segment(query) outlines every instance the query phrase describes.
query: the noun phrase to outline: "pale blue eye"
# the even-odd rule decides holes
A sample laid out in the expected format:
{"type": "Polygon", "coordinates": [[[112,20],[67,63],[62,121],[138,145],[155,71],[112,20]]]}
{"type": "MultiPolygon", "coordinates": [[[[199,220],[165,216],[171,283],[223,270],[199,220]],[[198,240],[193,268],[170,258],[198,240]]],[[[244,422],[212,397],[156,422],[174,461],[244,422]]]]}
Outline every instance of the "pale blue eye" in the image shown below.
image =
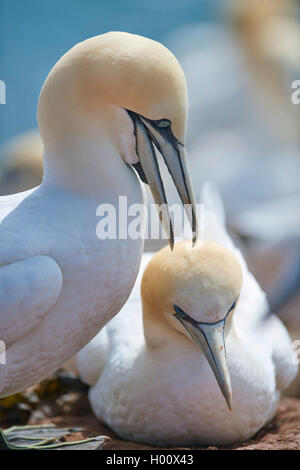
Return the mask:
{"type": "Polygon", "coordinates": [[[158,125],[161,128],[167,128],[171,126],[171,122],[168,120],[163,120],[159,122],[158,125]]]}
{"type": "Polygon", "coordinates": [[[173,306],[173,307],[176,314],[182,317],[183,318],[187,317],[186,313],[182,310],[176,305],[173,306]]]}

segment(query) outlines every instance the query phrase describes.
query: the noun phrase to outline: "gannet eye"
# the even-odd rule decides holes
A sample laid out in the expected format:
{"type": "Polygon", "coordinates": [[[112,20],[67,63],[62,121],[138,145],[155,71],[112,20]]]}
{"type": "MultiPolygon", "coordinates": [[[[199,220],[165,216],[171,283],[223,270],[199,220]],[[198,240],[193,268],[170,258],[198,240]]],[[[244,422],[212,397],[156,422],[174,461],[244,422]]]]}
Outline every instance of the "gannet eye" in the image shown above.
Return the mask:
{"type": "Polygon", "coordinates": [[[176,305],[173,306],[173,307],[176,314],[182,318],[189,318],[187,314],[176,305]]]}
{"type": "Polygon", "coordinates": [[[170,128],[171,126],[171,122],[169,120],[165,119],[162,120],[158,122],[158,127],[163,128],[170,128]]]}
{"type": "Polygon", "coordinates": [[[233,309],[234,311],[234,309],[236,305],[237,299],[235,299],[235,300],[230,308],[227,313],[227,316],[233,309]]]}

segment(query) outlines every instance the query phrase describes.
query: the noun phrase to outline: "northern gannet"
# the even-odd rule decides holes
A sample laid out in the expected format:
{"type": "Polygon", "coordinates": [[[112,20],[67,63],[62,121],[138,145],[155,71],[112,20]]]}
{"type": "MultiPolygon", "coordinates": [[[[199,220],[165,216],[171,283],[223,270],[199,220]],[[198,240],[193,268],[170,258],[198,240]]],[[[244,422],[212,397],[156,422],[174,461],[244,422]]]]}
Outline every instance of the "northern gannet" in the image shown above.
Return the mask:
{"type": "Polygon", "coordinates": [[[122,438],[155,445],[221,445],[249,439],[263,426],[274,417],[280,393],[296,375],[297,366],[293,361],[291,342],[285,327],[275,315],[268,315],[268,305],[265,294],[247,268],[245,261],[227,233],[221,203],[211,184],[204,187],[205,219],[205,237],[192,250],[190,242],[177,242],[173,252],[166,246],[152,257],[150,253],[143,257],[142,269],[129,301],[122,310],[77,356],[79,372],[83,380],[92,386],[89,392],[90,403],[95,414],[122,438]],[[139,292],[141,286],[142,305],[139,292]]]}
{"type": "MultiPolygon", "coordinates": [[[[173,54],[160,43],[137,35],[119,32],[110,32],[84,41],[76,45],[59,60],[50,72],[42,88],[38,105],[38,123],[44,147],[44,162],[45,172],[42,184],[33,190],[0,198],[0,338],[6,344],[6,364],[0,365],[0,397],[12,394],[36,383],[48,375],[82,348],[121,308],[130,294],[138,272],[143,249],[143,239],[118,239],[98,240],[96,233],[97,219],[96,212],[100,203],[111,204],[118,210],[119,195],[126,195],[128,205],[144,202],[143,191],[133,166],[148,183],[158,204],[167,202],[154,148],[154,144],[161,153],[183,202],[188,205],[187,211],[194,233],[196,229],[196,211],[185,154],[185,139],[187,107],[185,78],[182,69],[173,54]]],[[[167,228],[172,228],[167,209],[162,213],[162,221],[167,228]]],[[[169,241],[172,245],[172,229],[169,241]]]]}

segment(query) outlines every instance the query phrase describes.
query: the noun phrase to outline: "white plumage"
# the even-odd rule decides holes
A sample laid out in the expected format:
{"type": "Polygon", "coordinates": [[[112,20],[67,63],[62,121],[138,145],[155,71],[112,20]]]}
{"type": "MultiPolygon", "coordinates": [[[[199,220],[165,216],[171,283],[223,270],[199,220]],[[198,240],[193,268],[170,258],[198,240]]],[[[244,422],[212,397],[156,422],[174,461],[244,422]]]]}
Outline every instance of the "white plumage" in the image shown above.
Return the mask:
{"type": "MultiPolygon", "coordinates": [[[[227,444],[251,438],[258,430],[274,417],[281,391],[289,384],[296,374],[297,366],[293,360],[291,342],[285,327],[275,315],[268,315],[268,304],[264,293],[247,268],[244,258],[227,234],[221,200],[210,184],[204,186],[203,199],[205,206],[205,238],[222,245],[234,253],[242,266],[243,280],[239,301],[226,335],[227,362],[231,378],[233,396],[232,411],[229,411],[219,389],[215,378],[201,349],[181,335],[175,334],[171,326],[162,332],[152,331],[153,336],[162,334],[162,342],[158,342],[156,347],[150,347],[146,339],[150,334],[151,322],[145,325],[146,342],[144,335],[140,288],[143,272],[153,254],[144,254],[140,272],[129,300],[118,315],[78,355],[78,368],[83,380],[92,386],[89,393],[91,405],[96,416],[106,423],[122,438],[157,445],[227,444]]],[[[165,283],[163,277],[156,282],[165,283]]],[[[179,274],[184,278],[187,273],[183,272],[179,274]]]]}
{"type": "MultiPolygon", "coordinates": [[[[4,396],[19,391],[39,381],[57,368],[84,346],[109,319],[118,312],[126,300],[134,283],[139,266],[143,245],[141,241],[98,240],[96,236],[96,210],[101,194],[95,198],[81,196],[44,184],[35,190],[12,196],[0,198],[0,243],[3,248],[0,255],[0,287],[1,310],[0,321],[0,338],[6,343],[6,364],[0,366],[0,395],[4,396]]],[[[135,182],[136,177],[125,169],[128,173],[128,179],[123,174],[123,185],[129,192],[132,184],[134,201],[143,201],[140,185],[135,182]]]]}

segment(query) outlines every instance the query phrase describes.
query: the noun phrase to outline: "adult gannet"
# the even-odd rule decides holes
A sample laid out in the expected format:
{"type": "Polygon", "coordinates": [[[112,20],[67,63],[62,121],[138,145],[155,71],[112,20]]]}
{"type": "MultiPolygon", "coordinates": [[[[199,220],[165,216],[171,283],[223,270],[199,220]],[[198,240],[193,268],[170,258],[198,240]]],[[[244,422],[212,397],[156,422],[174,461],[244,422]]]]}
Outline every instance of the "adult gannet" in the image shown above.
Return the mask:
{"type": "MultiPolygon", "coordinates": [[[[143,239],[99,240],[96,235],[97,218],[96,211],[100,203],[111,204],[118,210],[118,195],[126,195],[128,204],[143,203],[143,192],[133,165],[150,186],[155,200],[159,204],[167,202],[155,154],[153,142],[161,153],[183,202],[191,205],[187,210],[194,232],[196,228],[196,213],[184,149],[187,105],[185,76],[174,55],[161,44],[144,37],[120,32],[111,32],[82,41],[65,54],[51,70],[43,86],[38,102],[38,123],[44,146],[44,162],[45,172],[42,184],[33,190],[0,198],[0,338],[6,344],[6,365],[0,365],[0,397],[14,393],[38,382],[79,351],[123,306],[134,284],[140,263],[143,249],[143,239]]],[[[162,213],[162,221],[170,230],[170,241],[172,245],[172,229],[167,209],[162,213]]]]}
{"type": "Polygon", "coordinates": [[[173,253],[167,246],[155,254],[148,265],[150,254],[143,259],[144,274],[140,273],[129,301],[122,310],[78,355],[78,368],[82,378],[92,386],[89,393],[91,405],[95,414],[123,438],[156,445],[228,444],[250,438],[274,416],[281,390],[285,388],[295,376],[297,367],[293,362],[290,338],[284,326],[276,316],[268,316],[268,304],[264,293],[248,269],[242,255],[234,245],[226,231],[221,205],[208,184],[204,189],[204,201],[206,209],[204,240],[192,249],[189,241],[176,243],[173,253]],[[139,296],[140,283],[141,287],[142,305],[139,296]]]}

